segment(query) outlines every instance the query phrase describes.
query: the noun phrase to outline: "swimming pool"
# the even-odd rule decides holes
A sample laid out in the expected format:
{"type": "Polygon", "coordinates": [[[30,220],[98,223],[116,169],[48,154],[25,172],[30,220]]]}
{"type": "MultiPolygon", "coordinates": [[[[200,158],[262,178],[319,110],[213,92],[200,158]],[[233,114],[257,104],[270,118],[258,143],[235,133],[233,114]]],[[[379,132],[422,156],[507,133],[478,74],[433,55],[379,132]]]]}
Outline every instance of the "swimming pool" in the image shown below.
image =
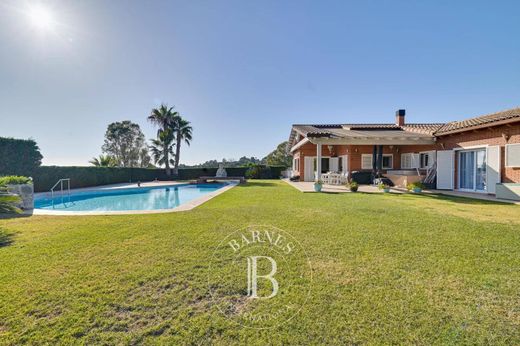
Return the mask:
{"type": "Polygon", "coordinates": [[[35,197],[35,209],[39,210],[63,212],[109,212],[132,211],[148,211],[173,209],[191,201],[197,200],[205,196],[213,193],[231,184],[224,183],[214,183],[212,184],[183,184],[147,187],[115,188],[92,189],[81,191],[71,191],[70,198],[65,192],[63,199],[60,193],[54,196],[54,201],[48,193],[40,195],[35,197]]]}

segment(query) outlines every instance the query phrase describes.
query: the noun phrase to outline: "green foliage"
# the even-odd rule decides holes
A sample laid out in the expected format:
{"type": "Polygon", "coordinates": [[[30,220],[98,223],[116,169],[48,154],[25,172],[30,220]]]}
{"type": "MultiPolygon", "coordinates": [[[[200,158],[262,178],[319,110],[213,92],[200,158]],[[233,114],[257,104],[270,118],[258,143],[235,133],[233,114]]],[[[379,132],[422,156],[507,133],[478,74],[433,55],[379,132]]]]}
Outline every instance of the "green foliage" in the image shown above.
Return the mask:
{"type": "MultiPolygon", "coordinates": [[[[159,135],[158,139],[151,140],[150,150],[155,164],[161,166],[165,165],[168,168],[171,163],[172,166],[175,162],[174,158],[175,156],[173,149],[175,145],[172,141],[167,139],[166,131],[159,135]]],[[[166,173],[169,175],[169,172],[166,173]]]]}
{"type": "Polygon", "coordinates": [[[0,214],[4,214],[19,213],[22,211],[18,208],[16,206],[21,200],[19,196],[11,194],[8,194],[4,191],[0,191],[0,214]]]}
{"type": "Polygon", "coordinates": [[[116,122],[109,124],[105,135],[105,140],[102,149],[104,153],[112,157],[116,164],[116,166],[123,167],[148,167],[150,163],[150,158],[148,154],[148,148],[145,142],[145,138],[138,124],[133,123],[127,120],[120,122],[116,122]]]}
{"type": "Polygon", "coordinates": [[[191,127],[190,122],[184,119],[179,115],[175,120],[174,124],[174,128],[176,140],[176,146],[175,163],[174,167],[176,172],[177,172],[180,160],[180,150],[182,142],[186,143],[189,147],[192,139],[193,130],[192,125],[191,127]]]}
{"type": "MultiPolygon", "coordinates": [[[[110,167],[79,167],[69,166],[65,167],[57,166],[40,166],[33,175],[34,187],[35,192],[46,192],[61,178],[71,178],[71,188],[78,188],[120,183],[124,183],[140,181],[165,180],[171,180],[172,176],[167,176],[164,169],[150,168],[132,168],[110,167]]],[[[178,180],[189,180],[196,179],[201,176],[215,176],[217,168],[187,168],[183,169],[179,169],[178,175],[173,178],[178,180]]],[[[228,176],[246,176],[247,167],[237,167],[235,168],[226,168],[228,176]]],[[[277,166],[275,167],[269,167],[272,174],[270,178],[277,179],[281,174],[284,167],[277,166]]]]}
{"type": "Polygon", "coordinates": [[[357,192],[359,187],[358,183],[355,181],[351,181],[351,182],[347,184],[347,186],[350,190],[352,192],[357,192]]]}
{"type": "Polygon", "coordinates": [[[291,167],[292,163],[292,156],[288,155],[287,148],[288,142],[286,141],[279,144],[276,149],[267,155],[263,160],[268,165],[274,165],[278,166],[291,167]]]}
{"type": "Polygon", "coordinates": [[[174,111],[174,107],[170,107],[164,103],[158,109],[153,109],[147,119],[153,124],[158,127],[156,139],[152,140],[152,155],[156,164],[163,165],[165,166],[165,171],[167,176],[171,175],[170,164],[175,164],[174,157],[173,148],[177,130],[176,125],[180,116],[178,112],[174,111]]]}
{"type": "Polygon", "coordinates": [[[385,190],[390,188],[391,187],[387,184],[381,182],[381,183],[378,184],[378,189],[381,190],[385,190]]]}
{"type": "Polygon", "coordinates": [[[424,184],[423,183],[418,181],[418,182],[409,183],[407,186],[407,190],[410,191],[416,189],[421,189],[421,190],[425,188],[424,184]]]}
{"type": "Polygon", "coordinates": [[[252,165],[262,164],[261,160],[255,157],[249,157],[243,156],[237,160],[233,159],[228,159],[224,158],[220,161],[216,160],[209,160],[203,163],[194,165],[188,165],[180,164],[179,167],[184,168],[213,168],[218,167],[221,163],[226,169],[232,167],[248,167],[252,165]]]}
{"type": "Polygon", "coordinates": [[[41,165],[41,161],[43,157],[40,152],[40,150],[35,141],[31,139],[23,140],[25,139],[17,139],[0,137],[0,174],[11,175],[11,174],[18,175],[24,175],[31,176],[34,170],[41,165]]]}
{"type": "Polygon", "coordinates": [[[98,158],[94,158],[88,162],[92,164],[97,167],[113,167],[117,164],[116,160],[112,157],[108,155],[99,155],[99,157],[98,158]]]}
{"type": "Polygon", "coordinates": [[[273,175],[270,167],[269,166],[259,165],[254,165],[249,167],[245,173],[245,177],[248,179],[272,179],[273,175]]]}
{"type": "Polygon", "coordinates": [[[11,175],[13,176],[4,176],[0,177],[0,186],[23,184],[33,183],[32,182],[31,178],[23,176],[17,176],[11,175]]]}

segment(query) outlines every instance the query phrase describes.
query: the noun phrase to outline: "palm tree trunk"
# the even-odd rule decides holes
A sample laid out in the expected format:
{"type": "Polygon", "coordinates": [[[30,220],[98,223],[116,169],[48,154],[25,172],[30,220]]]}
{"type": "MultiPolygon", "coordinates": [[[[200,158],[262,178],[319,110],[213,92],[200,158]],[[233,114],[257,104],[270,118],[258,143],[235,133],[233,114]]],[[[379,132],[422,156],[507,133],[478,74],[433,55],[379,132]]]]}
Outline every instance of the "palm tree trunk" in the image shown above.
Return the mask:
{"type": "Polygon", "coordinates": [[[176,144],[176,153],[175,157],[174,174],[177,175],[178,173],[178,169],[180,157],[180,150],[181,142],[180,133],[177,133],[176,144]]]}
{"type": "Polygon", "coordinates": [[[171,172],[169,164],[169,154],[167,148],[166,148],[164,152],[165,166],[166,175],[169,176],[171,175],[171,172]]]}

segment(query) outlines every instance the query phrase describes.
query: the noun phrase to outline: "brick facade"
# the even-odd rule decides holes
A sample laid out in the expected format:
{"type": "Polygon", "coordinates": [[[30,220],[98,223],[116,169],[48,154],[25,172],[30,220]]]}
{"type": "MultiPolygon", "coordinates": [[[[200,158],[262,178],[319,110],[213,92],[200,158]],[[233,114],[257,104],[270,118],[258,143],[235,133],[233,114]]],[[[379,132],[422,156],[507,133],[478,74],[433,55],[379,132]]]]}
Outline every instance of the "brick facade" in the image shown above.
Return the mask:
{"type": "MultiPolygon", "coordinates": [[[[384,145],[383,150],[384,154],[393,154],[393,169],[401,169],[401,153],[416,153],[434,150],[446,150],[479,146],[490,146],[499,145],[501,148],[501,180],[505,183],[520,183],[520,168],[505,168],[505,145],[508,144],[520,143],[520,121],[511,124],[491,127],[475,130],[470,130],[454,134],[441,136],[437,137],[437,142],[433,145],[398,145],[392,146],[384,145]]],[[[373,145],[340,145],[334,146],[331,154],[327,145],[322,145],[322,156],[337,156],[348,155],[348,165],[349,171],[361,171],[361,166],[362,154],[373,154],[373,145]]],[[[309,142],[302,146],[293,153],[293,157],[299,159],[299,173],[303,181],[303,177],[305,156],[316,156],[316,145],[309,142]]],[[[455,171],[457,166],[457,162],[455,162],[455,171]]]]}

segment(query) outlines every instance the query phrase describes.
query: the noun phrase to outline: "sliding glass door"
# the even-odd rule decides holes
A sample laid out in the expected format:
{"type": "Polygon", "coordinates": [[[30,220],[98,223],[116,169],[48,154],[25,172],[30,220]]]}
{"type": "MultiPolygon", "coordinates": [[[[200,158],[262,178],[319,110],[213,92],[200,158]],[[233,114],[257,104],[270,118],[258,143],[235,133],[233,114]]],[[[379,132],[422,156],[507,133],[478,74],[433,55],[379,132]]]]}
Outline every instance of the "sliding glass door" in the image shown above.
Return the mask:
{"type": "Polygon", "coordinates": [[[486,150],[483,149],[476,150],[460,151],[458,159],[459,183],[459,189],[463,190],[484,192],[486,189],[486,150]]]}

